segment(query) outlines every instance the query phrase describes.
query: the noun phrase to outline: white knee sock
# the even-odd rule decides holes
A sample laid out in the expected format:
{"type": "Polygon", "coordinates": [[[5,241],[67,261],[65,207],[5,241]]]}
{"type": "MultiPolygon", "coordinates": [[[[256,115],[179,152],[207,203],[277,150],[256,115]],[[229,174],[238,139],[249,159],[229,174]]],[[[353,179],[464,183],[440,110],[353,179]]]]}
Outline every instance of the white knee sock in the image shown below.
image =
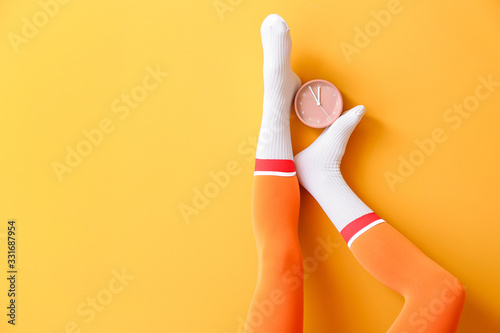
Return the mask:
{"type": "Polygon", "coordinates": [[[345,182],[340,171],[340,164],[350,135],[365,113],[365,106],[357,106],[340,116],[331,126],[326,128],[318,138],[307,148],[295,156],[295,164],[299,181],[317,201],[344,238],[350,248],[352,242],[364,232],[377,224],[384,222],[365,204],[361,201],[345,182]]]}
{"type": "Polygon", "coordinates": [[[264,19],[261,28],[261,34],[264,60],[263,65],[264,90],[263,113],[256,154],[256,175],[268,174],[284,176],[290,176],[296,174],[293,165],[293,154],[290,135],[290,114],[293,98],[301,83],[299,77],[292,71],[290,63],[291,45],[290,31],[285,21],[278,14],[271,14],[264,19]]]}

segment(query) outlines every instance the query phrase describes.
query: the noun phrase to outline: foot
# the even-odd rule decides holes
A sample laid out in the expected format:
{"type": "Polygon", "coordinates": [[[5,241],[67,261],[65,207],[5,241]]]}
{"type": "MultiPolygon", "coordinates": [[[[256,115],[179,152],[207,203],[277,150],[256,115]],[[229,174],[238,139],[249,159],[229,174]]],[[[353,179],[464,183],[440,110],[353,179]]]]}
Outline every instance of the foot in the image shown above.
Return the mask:
{"type": "Polygon", "coordinates": [[[340,171],[340,165],[349,138],[355,127],[359,123],[366,111],[365,107],[360,105],[342,114],[331,126],[327,127],[315,141],[307,148],[294,157],[296,167],[297,175],[301,184],[312,194],[315,192],[315,188],[324,184],[325,179],[338,177],[342,177],[340,171]]]}
{"type": "Polygon", "coordinates": [[[289,27],[283,19],[278,14],[271,14],[264,19],[261,28],[261,34],[263,50],[263,67],[264,89],[263,115],[257,150],[257,158],[262,159],[293,159],[293,154],[291,144],[289,118],[293,99],[296,92],[301,85],[301,80],[293,71],[290,64],[291,46],[292,45],[289,27]]]}

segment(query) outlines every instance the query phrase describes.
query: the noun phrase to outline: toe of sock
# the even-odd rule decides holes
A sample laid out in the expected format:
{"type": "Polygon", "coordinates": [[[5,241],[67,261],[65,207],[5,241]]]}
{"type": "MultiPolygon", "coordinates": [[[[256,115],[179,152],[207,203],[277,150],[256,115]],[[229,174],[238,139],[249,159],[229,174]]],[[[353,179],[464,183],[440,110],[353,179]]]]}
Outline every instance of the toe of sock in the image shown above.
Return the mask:
{"type": "Polygon", "coordinates": [[[264,20],[261,27],[261,31],[273,30],[284,31],[289,30],[289,28],[287,24],[283,18],[277,14],[269,14],[264,20]]]}
{"type": "Polygon", "coordinates": [[[359,116],[363,116],[366,112],[366,108],[362,105],[359,105],[355,107],[352,110],[352,112],[356,113],[355,114],[359,116]]]}
{"type": "Polygon", "coordinates": [[[359,105],[349,110],[342,112],[341,116],[347,115],[351,115],[362,116],[366,113],[366,109],[363,105],[359,105]]]}

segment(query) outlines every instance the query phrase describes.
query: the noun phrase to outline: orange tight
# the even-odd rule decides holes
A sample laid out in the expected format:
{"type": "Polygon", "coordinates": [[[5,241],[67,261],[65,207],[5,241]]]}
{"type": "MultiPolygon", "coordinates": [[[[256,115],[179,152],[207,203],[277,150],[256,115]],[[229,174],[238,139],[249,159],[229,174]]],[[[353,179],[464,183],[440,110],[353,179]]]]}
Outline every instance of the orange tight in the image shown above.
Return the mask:
{"type": "Polygon", "coordinates": [[[388,331],[400,333],[409,332],[443,333],[456,332],[465,297],[463,286],[456,278],[428,257],[399,232],[387,223],[381,223],[368,230],[356,239],[351,246],[351,251],[362,266],[379,281],[403,296],[405,300],[404,307],[395,321],[388,331]]]}
{"type": "Polygon", "coordinates": [[[262,175],[254,177],[252,207],[253,226],[258,254],[258,276],[257,285],[248,315],[245,329],[245,333],[259,333],[263,332],[276,333],[301,333],[303,328],[303,311],[302,258],[298,236],[298,224],[300,201],[300,194],[298,181],[296,176],[286,177],[262,175]],[[301,278],[286,279],[293,275],[301,278]]]}
{"type": "MultiPolygon", "coordinates": [[[[248,315],[245,329],[245,333],[300,333],[303,329],[303,310],[302,257],[298,237],[298,221],[300,201],[299,185],[296,176],[289,177],[269,176],[254,176],[252,207],[253,224],[257,247],[259,268],[257,285],[248,315]],[[286,279],[291,275],[299,277],[299,279],[286,279]]],[[[457,279],[429,258],[388,223],[381,223],[366,231],[355,240],[351,246],[351,251],[363,267],[378,280],[405,297],[405,305],[388,332],[407,333],[413,332],[442,333],[455,332],[464,302],[464,289],[457,279]]]]}

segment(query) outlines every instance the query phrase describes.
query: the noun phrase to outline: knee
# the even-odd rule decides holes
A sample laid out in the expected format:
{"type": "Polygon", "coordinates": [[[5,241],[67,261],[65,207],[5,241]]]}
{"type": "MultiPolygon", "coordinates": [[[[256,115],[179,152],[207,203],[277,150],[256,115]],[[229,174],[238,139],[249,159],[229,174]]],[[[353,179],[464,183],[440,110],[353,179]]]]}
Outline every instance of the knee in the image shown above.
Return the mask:
{"type": "Polygon", "coordinates": [[[303,269],[302,258],[302,254],[299,246],[294,244],[290,244],[285,246],[265,246],[260,254],[262,264],[265,269],[274,271],[278,273],[294,272],[299,275],[303,269]]]}
{"type": "Polygon", "coordinates": [[[462,309],[465,299],[465,289],[463,285],[459,280],[459,279],[452,275],[453,274],[448,273],[444,280],[443,285],[440,292],[440,297],[444,302],[454,306],[459,309],[462,309]]]}
{"type": "Polygon", "coordinates": [[[440,309],[444,312],[456,313],[460,313],[465,300],[465,290],[461,282],[454,276],[448,272],[444,271],[436,276],[429,277],[423,286],[425,290],[418,290],[416,295],[420,294],[420,297],[426,294],[427,301],[426,302],[431,310],[435,312],[441,312],[440,309]]]}

